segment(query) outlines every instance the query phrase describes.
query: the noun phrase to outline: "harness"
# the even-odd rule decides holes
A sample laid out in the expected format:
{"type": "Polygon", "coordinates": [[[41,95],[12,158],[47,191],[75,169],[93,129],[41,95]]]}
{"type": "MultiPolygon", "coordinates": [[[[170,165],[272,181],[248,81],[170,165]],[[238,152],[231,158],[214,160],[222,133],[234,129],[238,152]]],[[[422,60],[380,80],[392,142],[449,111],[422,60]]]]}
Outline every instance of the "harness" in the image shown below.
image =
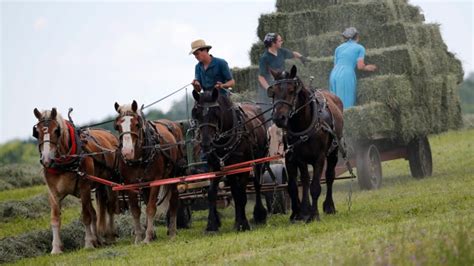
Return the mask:
{"type": "MultiPolygon", "coordinates": [[[[209,153],[216,157],[219,161],[219,165],[223,167],[226,161],[233,155],[243,155],[243,153],[236,151],[242,142],[244,137],[248,137],[249,141],[253,144],[252,147],[256,149],[256,141],[250,137],[251,133],[253,136],[253,130],[249,130],[245,121],[246,115],[244,111],[240,105],[233,104],[229,109],[232,114],[232,127],[227,131],[222,131],[217,124],[208,122],[200,123],[198,126],[200,130],[204,127],[213,127],[216,132],[216,137],[212,141],[212,148],[209,153]]],[[[205,116],[211,107],[221,107],[217,102],[209,104],[199,104],[203,109],[203,113],[205,116]]],[[[224,116],[220,116],[222,121],[224,116]]]]}
{"type": "MultiPolygon", "coordinates": [[[[274,101],[273,106],[280,104],[288,105],[291,109],[289,116],[290,119],[305,107],[309,105],[312,111],[311,122],[307,128],[298,132],[293,131],[289,128],[286,129],[285,135],[287,146],[287,152],[292,152],[295,147],[307,141],[320,130],[324,130],[333,136],[333,141],[327,153],[328,154],[338,147],[337,137],[334,132],[334,118],[327,105],[327,100],[322,93],[320,89],[312,90],[308,100],[303,104],[301,106],[297,107],[298,96],[301,91],[305,89],[298,77],[291,79],[283,79],[277,81],[271,86],[280,85],[283,90],[287,89],[288,84],[295,83],[297,90],[296,88],[295,96],[292,102],[284,100],[278,100],[274,101]]],[[[272,91],[270,91],[269,96],[274,96],[272,91]]]]}

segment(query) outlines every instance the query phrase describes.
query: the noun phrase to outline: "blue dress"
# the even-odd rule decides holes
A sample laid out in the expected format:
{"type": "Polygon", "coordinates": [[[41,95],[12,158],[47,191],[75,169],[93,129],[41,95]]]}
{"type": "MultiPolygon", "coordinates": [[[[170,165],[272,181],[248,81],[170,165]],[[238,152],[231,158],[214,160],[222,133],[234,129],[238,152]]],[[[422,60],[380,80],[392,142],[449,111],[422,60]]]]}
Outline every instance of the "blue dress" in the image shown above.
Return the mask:
{"type": "Polygon", "coordinates": [[[365,49],[363,46],[352,40],[348,40],[336,48],[334,58],[334,67],[330,75],[329,83],[330,91],[338,96],[342,101],[345,109],[354,106],[356,99],[356,92],[357,80],[355,70],[358,59],[364,59],[365,55],[365,49]]]}

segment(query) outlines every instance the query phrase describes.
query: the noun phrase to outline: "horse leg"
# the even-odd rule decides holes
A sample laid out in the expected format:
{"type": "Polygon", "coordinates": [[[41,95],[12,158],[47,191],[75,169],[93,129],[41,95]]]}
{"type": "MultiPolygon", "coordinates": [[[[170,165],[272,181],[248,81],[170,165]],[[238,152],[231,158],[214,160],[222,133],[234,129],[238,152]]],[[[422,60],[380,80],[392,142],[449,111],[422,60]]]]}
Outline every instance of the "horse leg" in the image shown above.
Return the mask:
{"type": "Polygon", "coordinates": [[[82,220],[85,227],[85,249],[94,248],[97,243],[96,232],[93,232],[93,229],[95,229],[95,224],[92,228],[92,223],[97,222],[94,219],[93,214],[95,215],[95,210],[92,214],[91,207],[92,206],[91,199],[91,193],[90,184],[84,181],[80,186],[80,196],[82,207],[82,220]]]}
{"type": "MultiPolygon", "coordinates": [[[[263,205],[261,195],[261,179],[262,169],[263,165],[259,164],[254,169],[254,183],[256,199],[255,200],[255,205],[253,213],[253,217],[256,224],[262,224],[266,223],[267,213],[266,209],[263,205]]],[[[244,212],[245,214],[245,209],[244,212]]]]}
{"type": "Polygon", "coordinates": [[[246,217],[245,212],[245,207],[247,200],[245,192],[246,187],[246,183],[242,185],[242,179],[244,179],[242,175],[235,175],[228,177],[229,181],[235,208],[235,222],[234,226],[235,230],[239,231],[243,231],[250,230],[250,226],[246,217]]]}
{"type": "Polygon", "coordinates": [[[332,195],[332,188],[335,178],[335,169],[338,159],[338,149],[336,148],[327,158],[326,179],[327,191],[325,200],[323,203],[323,211],[327,214],[332,214],[336,213],[336,210],[332,195]]]}
{"type": "Polygon", "coordinates": [[[107,202],[106,197],[107,197],[106,192],[106,188],[102,185],[96,188],[96,196],[97,218],[97,235],[101,238],[105,237],[106,236],[107,226],[107,211],[106,206],[107,202]]]}
{"type": "Polygon", "coordinates": [[[138,201],[138,195],[137,193],[133,191],[129,191],[128,193],[128,197],[130,210],[131,211],[134,223],[134,227],[135,239],[134,244],[138,244],[142,241],[143,237],[143,229],[140,223],[140,219],[141,211],[138,201]]]}
{"type": "Polygon", "coordinates": [[[118,193],[112,190],[112,189],[108,187],[106,188],[107,200],[106,205],[107,209],[106,230],[105,236],[107,244],[113,243],[116,241],[116,237],[117,235],[115,229],[114,216],[116,213],[118,208],[117,203],[118,205],[118,193]]]}
{"type": "Polygon", "coordinates": [[[50,204],[51,214],[51,225],[53,237],[51,254],[57,254],[62,253],[62,249],[63,247],[60,235],[61,219],[61,213],[60,211],[61,207],[61,203],[58,197],[50,191],[49,190],[49,195],[48,199],[50,204]]]}
{"type": "Polygon", "coordinates": [[[153,224],[156,213],[157,207],[156,208],[157,199],[160,188],[161,187],[151,187],[148,199],[147,206],[146,204],[147,223],[145,236],[144,243],[150,243],[153,239],[155,237],[154,222],[153,224]]]}
{"type": "Polygon", "coordinates": [[[174,239],[176,237],[177,231],[177,215],[179,204],[179,194],[177,190],[176,186],[173,186],[169,187],[171,195],[169,197],[169,218],[168,231],[167,233],[170,239],[174,239]]]}
{"type": "Polygon", "coordinates": [[[304,221],[310,220],[311,212],[310,208],[311,206],[309,199],[309,189],[310,183],[309,185],[310,179],[307,164],[303,163],[298,163],[298,167],[300,171],[300,176],[302,184],[302,197],[301,212],[301,216],[304,221]]]}
{"type": "Polygon", "coordinates": [[[314,220],[320,221],[320,219],[318,207],[318,199],[321,193],[321,186],[320,181],[325,160],[325,156],[319,156],[316,162],[317,163],[312,164],[313,168],[313,179],[310,187],[312,199],[311,211],[311,215],[307,221],[306,219],[306,222],[310,222],[314,220]]]}
{"type": "Polygon", "coordinates": [[[217,208],[216,203],[217,205],[217,200],[218,184],[220,180],[220,178],[215,178],[217,179],[212,180],[210,185],[209,187],[208,196],[209,212],[208,217],[208,221],[206,229],[207,232],[217,232],[219,228],[221,225],[220,219],[218,215],[217,208]]]}
{"type": "Polygon", "coordinates": [[[297,174],[297,167],[294,163],[290,163],[289,160],[286,160],[286,167],[288,174],[288,192],[291,199],[291,201],[292,213],[290,217],[290,221],[293,222],[297,220],[301,220],[300,211],[300,201],[298,195],[297,174]]]}

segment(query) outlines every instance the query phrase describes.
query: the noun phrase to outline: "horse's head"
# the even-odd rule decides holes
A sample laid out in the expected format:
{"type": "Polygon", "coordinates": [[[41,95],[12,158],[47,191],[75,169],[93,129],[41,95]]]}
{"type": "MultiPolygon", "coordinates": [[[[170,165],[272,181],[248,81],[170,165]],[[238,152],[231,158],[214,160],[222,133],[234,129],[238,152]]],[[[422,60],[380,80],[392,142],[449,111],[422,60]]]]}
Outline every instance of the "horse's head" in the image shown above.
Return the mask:
{"type": "Polygon", "coordinates": [[[217,89],[213,89],[199,93],[193,90],[193,96],[195,100],[195,104],[192,110],[192,117],[198,124],[200,130],[201,142],[201,147],[203,152],[207,153],[210,151],[213,140],[215,140],[222,129],[222,125],[224,113],[219,102],[223,100],[222,97],[219,97],[219,92],[217,89]]]}
{"type": "Polygon", "coordinates": [[[118,132],[120,141],[121,153],[124,158],[128,160],[132,160],[136,159],[136,155],[137,147],[139,147],[143,134],[142,135],[145,120],[141,111],[142,110],[138,110],[138,103],[134,100],[131,105],[119,105],[116,101],[115,105],[115,109],[119,114],[114,123],[114,127],[118,132]]]}
{"type": "Polygon", "coordinates": [[[289,73],[285,71],[281,72],[275,72],[270,70],[275,80],[274,84],[268,88],[267,93],[270,98],[273,98],[273,109],[272,120],[278,127],[282,128],[286,128],[288,125],[288,121],[294,114],[296,108],[297,100],[301,91],[302,91],[303,85],[300,79],[296,76],[297,70],[296,66],[293,66],[289,73]]]}
{"type": "Polygon", "coordinates": [[[49,110],[41,112],[35,107],[34,112],[35,117],[38,119],[38,123],[33,127],[33,135],[38,141],[38,147],[40,154],[40,161],[42,165],[46,167],[50,167],[53,161],[53,160],[60,151],[59,151],[61,143],[61,136],[67,136],[67,127],[61,115],[57,111],[54,107],[50,112],[49,110]]]}

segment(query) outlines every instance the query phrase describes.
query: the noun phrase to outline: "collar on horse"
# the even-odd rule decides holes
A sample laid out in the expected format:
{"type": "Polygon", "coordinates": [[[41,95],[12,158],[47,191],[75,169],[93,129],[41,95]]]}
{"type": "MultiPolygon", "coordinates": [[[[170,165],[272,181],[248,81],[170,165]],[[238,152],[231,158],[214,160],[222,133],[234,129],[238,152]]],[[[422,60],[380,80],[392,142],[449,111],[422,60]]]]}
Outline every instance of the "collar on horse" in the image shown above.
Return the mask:
{"type": "MultiPolygon", "coordinates": [[[[325,121],[321,117],[323,112],[328,112],[327,100],[319,90],[310,90],[310,95],[308,100],[297,108],[298,95],[302,90],[306,90],[299,78],[296,77],[292,79],[286,79],[278,80],[271,86],[280,85],[284,90],[289,83],[295,83],[297,88],[293,102],[291,102],[284,100],[280,100],[274,101],[273,105],[284,104],[290,106],[291,110],[289,115],[289,119],[308,106],[312,109],[311,122],[307,128],[298,132],[292,131],[289,127],[286,131],[285,136],[290,143],[288,145],[288,150],[291,151],[294,147],[307,141],[312,136],[322,129],[329,132],[333,131],[332,127],[325,121]]],[[[331,113],[331,121],[334,120],[331,113]]],[[[273,94],[268,96],[274,96],[273,94]]]]}
{"type": "MultiPolygon", "coordinates": [[[[219,161],[221,167],[224,166],[224,162],[234,154],[235,154],[235,151],[240,144],[242,140],[242,136],[245,131],[245,126],[243,122],[244,111],[242,110],[240,106],[234,105],[228,110],[232,112],[232,126],[230,130],[221,132],[221,130],[216,124],[212,123],[203,123],[199,124],[199,128],[206,126],[214,127],[217,133],[217,138],[212,139],[212,148],[211,152],[219,161]]],[[[216,107],[221,107],[217,102],[215,103],[203,106],[205,112],[207,112],[205,108],[216,107]]]]}
{"type": "MultiPolygon", "coordinates": [[[[69,121],[65,121],[68,128],[69,138],[69,152],[65,155],[61,155],[53,159],[53,163],[51,167],[47,167],[45,168],[48,173],[56,174],[68,171],[75,172],[78,168],[82,160],[82,156],[77,156],[82,153],[82,144],[80,140],[80,129],[76,129],[73,123],[69,121]]],[[[59,147],[57,149],[59,152],[59,147]]],[[[57,145],[56,143],[52,143],[57,145]]]]}

